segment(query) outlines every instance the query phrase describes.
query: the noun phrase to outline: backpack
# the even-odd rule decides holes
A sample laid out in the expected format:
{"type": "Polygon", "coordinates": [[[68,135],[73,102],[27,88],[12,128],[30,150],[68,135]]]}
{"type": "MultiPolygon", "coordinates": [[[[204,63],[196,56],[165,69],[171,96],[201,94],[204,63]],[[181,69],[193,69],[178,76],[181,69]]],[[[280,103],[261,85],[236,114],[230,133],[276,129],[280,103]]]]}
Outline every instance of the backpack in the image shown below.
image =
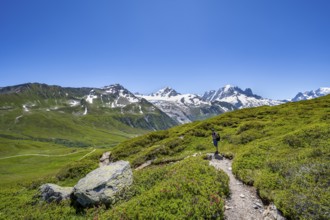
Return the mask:
{"type": "Polygon", "coordinates": [[[219,141],[220,141],[220,136],[217,132],[216,134],[216,140],[219,141]]]}

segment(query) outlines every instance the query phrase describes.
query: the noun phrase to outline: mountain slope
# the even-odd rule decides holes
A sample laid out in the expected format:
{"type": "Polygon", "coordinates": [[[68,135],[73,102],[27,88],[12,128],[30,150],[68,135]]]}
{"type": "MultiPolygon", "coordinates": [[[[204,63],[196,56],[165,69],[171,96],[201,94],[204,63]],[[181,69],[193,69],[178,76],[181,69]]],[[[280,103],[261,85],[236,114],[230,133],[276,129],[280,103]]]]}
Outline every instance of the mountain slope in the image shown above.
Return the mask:
{"type": "Polygon", "coordinates": [[[126,126],[134,128],[152,130],[165,129],[177,124],[173,120],[150,103],[136,97],[126,89],[119,84],[105,87],[101,89],[95,88],[65,88],[57,86],[50,86],[43,84],[33,83],[35,84],[24,84],[16,86],[0,88],[0,108],[7,112],[14,111],[21,111],[21,114],[17,114],[16,117],[22,117],[29,114],[53,112],[59,115],[66,115],[69,117],[82,117],[81,120],[88,118],[108,117],[107,127],[115,127],[121,123],[126,126]],[[110,126],[109,121],[117,121],[110,126]]]}
{"type": "Polygon", "coordinates": [[[169,129],[168,131],[158,132],[134,139],[116,146],[113,150],[114,159],[128,159],[134,166],[138,166],[148,160],[153,159],[153,164],[155,165],[178,161],[199,151],[205,152],[215,150],[210,142],[211,128],[215,128],[222,135],[219,151],[230,157],[234,157],[233,170],[234,174],[246,183],[256,186],[263,201],[267,203],[271,201],[290,219],[328,219],[330,206],[329,199],[330,193],[328,189],[330,178],[330,132],[329,123],[330,95],[322,98],[270,107],[266,106],[246,109],[230,112],[202,122],[196,122],[169,129]]]}

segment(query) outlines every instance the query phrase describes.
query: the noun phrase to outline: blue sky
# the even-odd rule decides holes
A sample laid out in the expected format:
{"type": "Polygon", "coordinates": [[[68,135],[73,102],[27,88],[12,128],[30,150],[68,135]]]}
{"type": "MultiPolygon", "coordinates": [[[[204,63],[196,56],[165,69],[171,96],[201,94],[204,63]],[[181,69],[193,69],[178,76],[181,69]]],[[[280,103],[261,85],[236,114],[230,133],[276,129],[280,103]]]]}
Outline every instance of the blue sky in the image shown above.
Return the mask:
{"type": "Polygon", "coordinates": [[[37,82],[70,87],[102,87],[109,84],[120,83],[132,92],[151,93],[165,86],[170,86],[182,93],[193,93],[202,94],[206,91],[219,88],[227,84],[237,85],[243,89],[249,87],[255,93],[264,97],[276,99],[292,98],[297,92],[310,90],[330,86],[330,0],[92,0],[0,0],[0,86],[6,86],[29,82],[37,82]]]}

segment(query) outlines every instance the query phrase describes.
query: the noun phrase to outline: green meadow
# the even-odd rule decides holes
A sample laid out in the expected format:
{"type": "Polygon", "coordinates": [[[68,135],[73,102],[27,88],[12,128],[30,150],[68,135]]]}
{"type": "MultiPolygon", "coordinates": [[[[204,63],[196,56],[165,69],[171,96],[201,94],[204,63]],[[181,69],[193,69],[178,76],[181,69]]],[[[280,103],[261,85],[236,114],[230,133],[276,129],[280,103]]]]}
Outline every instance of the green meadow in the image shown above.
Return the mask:
{"type": "MultiPolygon", "coordinates": [[[[67,132],[49,129],[50,135],[43,131],[37,140],[28,139],[27,133],[37,133],[33,125],[25,134],[23,127],[12,128],[15,130],[6,130],[1,138],[1,157],[27,153],[47,153],[55,155],[78,152],[67,157],[41,157],[29,156],[0,160],[1,168],[0,218],[5,219],[223,219],[224,201],[229,194],[228,178],[222,171],[217,171],[204,160],[204,154],[215,151],[211,141],[211,128],[217,130],[221,134],[220,153],[233,160],[233,171],[237,178],[256,188],[264,203],[273,202],[288,219],[330,219],[330,212],[330,95],[321,98],[271,107],[267,106],[240,110],[223,114],[207,120],[195,122],[171,128],[167,130],[151,132],[135,137],[138,133],[123,133],[114,139],[104,127],[95,129],[91,126],[79,127],[83,123],[71,123],[68,119],[66,126],[56,122],[56,128],[60,127],[67,132]],[[150,160],[152,164],[143,170],[134,170],[134,184],[124,195],[122,199],[108,208],[101,206],[89,208],[78,211],[71,207],[68,201],[57,204],[47,204],[40,202],[36,195],[41,184],[50,182],[65,186],[73,186],[79,179],[98,166],[98,159],[103,151],[111,151],[113,160],[129,160],[133,169],[150,160]],[[94,147],[98,149],[82,159],[84,155],[91,151],[94,147]],[[34,172],[25,172],[29,166],[34,172]],[[49,136],[57,137],[50,141],[49,136]],[[194,154],[199,154],[195,157],[190,157],[194,154]],[[6,175],[9,180],[3,180],[6,175]],[[20,132],[12,133],[20,129],[20,132]]],[[[38,128],[43,124],[39,123],[38,128]]]]}

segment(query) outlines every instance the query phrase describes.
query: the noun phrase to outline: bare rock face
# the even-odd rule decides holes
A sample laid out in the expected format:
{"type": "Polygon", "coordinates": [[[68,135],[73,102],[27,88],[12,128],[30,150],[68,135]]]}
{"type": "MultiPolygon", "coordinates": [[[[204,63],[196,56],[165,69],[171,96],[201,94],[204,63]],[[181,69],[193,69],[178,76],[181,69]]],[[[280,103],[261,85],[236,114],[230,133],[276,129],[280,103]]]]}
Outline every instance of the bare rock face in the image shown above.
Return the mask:
{"type": "Polygon", "coordinates": [[[105,154],[104,152],[99,160],[99,167],[106,166],[110,164],[110,162],[111,152],[105,152],[105,154]]]}
{"type": "Polygon", "coordinates": [[[41,195],[41,199],[49,203],[52,202],[61,202],[59,201],[70,199],[70,195],[71,195],[73,191],[73,187],[61,187],[55,184],[47,183],[45,184],[44,184],[39,188],[41,195]]]}
{"type": "Polygon", "coordinates": [[[105,205],[113,204],[117,199],[120,194],[123,190],[131,185],[133,181],[133,176],[131,168],[129,162],[125,161],[119,161],[109,164],[108,166],[104,166],[92,171],[79,181],[74,187],[73,192],[77,202],[84,207],[100,204],[107,204],[105,205]]]}

